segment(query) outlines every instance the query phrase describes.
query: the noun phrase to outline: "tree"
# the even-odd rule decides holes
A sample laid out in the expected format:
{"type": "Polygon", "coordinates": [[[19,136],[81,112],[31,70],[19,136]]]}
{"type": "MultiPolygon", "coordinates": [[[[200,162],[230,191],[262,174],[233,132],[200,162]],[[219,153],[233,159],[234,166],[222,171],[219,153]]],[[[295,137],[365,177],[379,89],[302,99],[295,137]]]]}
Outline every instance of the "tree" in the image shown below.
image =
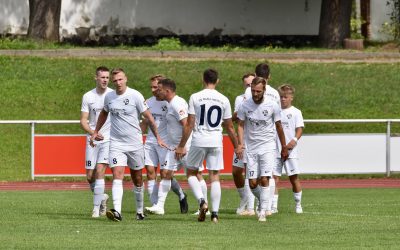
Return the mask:
{"type": "Polygon", "coordinates": [[[59,28],[60,24],[61,4],[62,0],[29,0],[29,18],[28,37],[36,40],[51,41],[59,42],[59,28]]]}
{"type": "Polygon", "coordinates": [[[350,37],[350,22],[352,6],[352,0],[322,0],[321,11],[320,23],[319,30],[319,40],[320,46],[328,48],[336,48],[341,47],[344,39],[350,37]]]}

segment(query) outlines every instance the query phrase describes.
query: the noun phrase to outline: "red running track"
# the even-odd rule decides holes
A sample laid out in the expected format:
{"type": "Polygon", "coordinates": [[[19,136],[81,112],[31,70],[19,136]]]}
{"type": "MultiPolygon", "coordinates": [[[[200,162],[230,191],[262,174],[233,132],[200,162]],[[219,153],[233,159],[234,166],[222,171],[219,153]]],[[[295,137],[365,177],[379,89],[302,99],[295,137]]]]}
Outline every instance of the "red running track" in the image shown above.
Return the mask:
{"type": "MultiPolygon", "coordinates": [[[[400,179],[382,178],[375,179],[334,179],[312,180],[301,180],[301,182],[303,189],[346,188],[400,188],[400,179]]],[[[31,182],[0,182],[0,191],[34,191],[57,190],[87,190],[89,185],[85,182],[51,182],[33,181],[31,182]]],[[[227,189],[231,189],[235,188],[234,184],[232,180],[222,180],[221,183],[222,188],[227,189]]],[[[286,180],[280,182],[279,187],[282,188],[291,188],[290,181],[286,180]]],[[[132,189],[133,186],[131,181],[125,181],[123,186],[127,189],[132,189]]],[[[189,187],[187,181],[180,181],[182,188],[187,190],[189,187]]],[[[110,190],[112,184],[111,181],[106,183],[106,189],[110,190]]]]}

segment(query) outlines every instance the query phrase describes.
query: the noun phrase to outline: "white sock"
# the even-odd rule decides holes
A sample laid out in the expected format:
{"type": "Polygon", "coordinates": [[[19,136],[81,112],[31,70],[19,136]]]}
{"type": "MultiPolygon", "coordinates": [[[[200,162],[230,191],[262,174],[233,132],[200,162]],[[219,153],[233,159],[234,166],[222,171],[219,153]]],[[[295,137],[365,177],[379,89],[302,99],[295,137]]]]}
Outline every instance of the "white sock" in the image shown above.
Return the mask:
{"type": "Polygon", "coordinates": [[[269,193],[270,191],[269,196],[269,208],[268,206],[267,211],[272,211],[273,201],[272,203],[274,195],[276,186],[275,181],[273,178],[270,178],[269,181],[269,188],[270,186],[269,193]]]}
{"type": "Polygon", "coordinates": [[[151,204],[154,205],[157,203],[158,197],[158,184],[156,180],[149,180],[148,183],[148,193],[151,204]]]}
{"type": "Polygon", "coordinates": [[[149,199],[152,205],[156,204],[154,203],[153,202],[152,195],[154,191],[155,181],[156,180],[148,180],[147,184],[147,188],[149,199]]]}
{"type": "Polygon", "coordinates": [[[250,189],[254,196],[259,200],[260,200],[260,190],[261,192],[260,187],[258,184],[257,187],[253,189],[250,189]]]}
{"type": "Polygon", "coordinates": [[[248,179],[245,179],[245,185],[244,187],[246,191],[247,195],[247,210],[254,210],[254,207],[255,197],[251,190],[249,186],[249,182],[248,179]]]}
{"type": "Polygon", "coordinates": [[[200,183],[197,178],[196,176],[190,176],[188,179],[189,186],[190,186],[195,197],[198,202],[200,203],[200,199],[204,199],[204,198],[201,187],[200,183]]]}
{"type": "Polygon", "coordinates": [[[301,206],[302,192],[301,190],[300,192],[296,193],[293,192],[294,196],[294,201],[295,199],[296,206],[301,206]]]}
{"type": "Polygon", "coordinates": [[[212,208],[212,212],[218,212],[219,210],[220,203],[221,199],[221,190],[220,181],[213,181],[211,184],[211,198],[212,208]]]}
{"type": "Polygon", "coordinates": [[[143,213],[144,201],[144,190],[143,186],[138,187],[136,186],[135,185],[133,190],[136,201],[136,213],[143,213]]]}
{"type": "Polygon", "coordinates": [[[185,198],[185,195],[180,185],[176,179],[174,178],[173,177],[171,181],[171,185],[170,187],[173,192],[179,197],[179,200],[181,200],[185,198]]]}
{"type": "Polygon", "coordinates": [[[122,180],[116,179],[117,180],[113,180],[112,187],[112,193],[113,203],[114,209],[120,213],[121,213],[122,200],[123,196],[123,184],[122,180]]]}
{"type": "Polygon", "coordinates": [[[95,182],[90,182],[92,183],[89,183],[90,188],[92,192],[94,192],[95,184],[95,182]]]}
{"type": "Polygon", "coordinates": [[[158,199],[157,206],[161,208],[164,208],[164,206],[168,193],[171,188],[171,180],[162,179],[160,183],[158,194],[158,199]]]}
{"type": "Polygon", "coordinates": [[[260,196],[260,203],[261,211],[269,211],[269,203],[270,187],[268,186],[266,187],[261,187],[260,196]]]}
{"type": "Polygon", "coordinates": [[[158,200],[159,183],[159,181],[158,183],[156,179],[155,182],[152,195],[151,198],[151,200],[153,205],[157,204],[158,200]]]}
{"type": "Polygon", "coordinates": [[[272,207],[273,209],[277,210],[278,206],[278,203],[279,195],[274,195],[273,197],[272,204],[273,202],[272,207]]]}
{"type": "Polygon", "coordinates": [[[95,182],[94,192],[94,196],[93,200],[94,206],[95,208],[99,208],[101,203],[101,202],[104,198],[105,183],[104,179],[96,179],[95,182]]]}
{"type": "Polygon", "coordinates": [[[207,186],[206,182],[203,178],[200,182],[199,180],[201,187],[201,188],[204,198],[207,204],[208,202],[207,186]]]}

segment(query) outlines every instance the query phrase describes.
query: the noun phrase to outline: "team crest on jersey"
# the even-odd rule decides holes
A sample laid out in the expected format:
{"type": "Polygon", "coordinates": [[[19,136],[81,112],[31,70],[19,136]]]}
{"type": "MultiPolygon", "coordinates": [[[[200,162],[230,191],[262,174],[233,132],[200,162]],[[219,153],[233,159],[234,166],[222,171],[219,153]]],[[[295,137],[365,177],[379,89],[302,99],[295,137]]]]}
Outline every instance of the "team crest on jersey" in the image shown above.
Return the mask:
{"type": "Polygon", "coordinates": [[[162,106],[162,108],[161,108],[163,112],[167,111],[167,109],[168,111],[167,106],[162,106]]]}
{"type": "Polygon", "coordinates": [[[267,116],[268,114],[268,110],[263,110],[262,112],[264,116],[267,116]]]}
{"type": "Polygon", "coordinates": [[[292,118],[292,114],[288,114],[287,117],[287,119],[291,119],[292,118]]]}
{"type": "Polygon", "coordinates": [[[186,115],[184,114],[186,113],[185,110],[180,110],[179,113],[180,116],[186,115]]]}
{"type": "Polygon", "coordinates": [[[125,105],[128,105],[129,103],[129,99],[126,99],[123,101],[125,105]]]}

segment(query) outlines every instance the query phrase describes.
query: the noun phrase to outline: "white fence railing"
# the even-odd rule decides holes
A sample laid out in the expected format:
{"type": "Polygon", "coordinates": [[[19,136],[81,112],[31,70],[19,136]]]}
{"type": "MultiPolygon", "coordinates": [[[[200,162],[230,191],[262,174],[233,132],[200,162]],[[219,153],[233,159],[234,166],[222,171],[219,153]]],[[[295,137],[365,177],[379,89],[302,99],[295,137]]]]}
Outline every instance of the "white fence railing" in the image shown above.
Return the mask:
{"type": "MultiPolygon", "coordinates": [[[[314,119],[312,120],[304,120],[305,124],[310,123],[377,123],[386,124],[385,143],[385,148],[384,150],[385,154],[385,158],[386,176],[390,176],[392,170],[391,167],[391,123],[400,123],[400,119],[328,119],[322,120],[314,119]]],[[[34,160],[35,150],[34,146],[35,126],[37,124],[79,124],[79,120],[0,120],[0,124],[29,124],[31,128],[31,175],[32,179],[34,179],[34,160]]]]}

